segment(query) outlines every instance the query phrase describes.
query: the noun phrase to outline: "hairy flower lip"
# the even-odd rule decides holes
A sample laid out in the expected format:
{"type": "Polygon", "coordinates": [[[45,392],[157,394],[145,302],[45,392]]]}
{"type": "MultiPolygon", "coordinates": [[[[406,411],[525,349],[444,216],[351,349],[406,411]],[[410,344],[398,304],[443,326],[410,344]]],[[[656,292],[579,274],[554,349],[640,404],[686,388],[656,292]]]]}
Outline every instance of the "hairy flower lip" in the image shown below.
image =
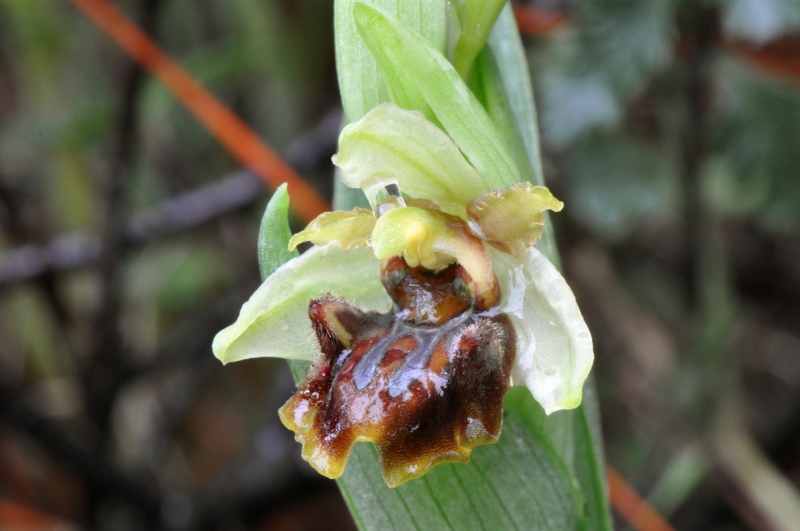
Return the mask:
{"type": "MultiPolygon", "coordinates": [[[[450,461],[467,461],[474,446],[497,441],[502,425],[502,397],[509,386],[515,350],[515,334],[506,315],[475,312],[471,307],[434,324],[422,324],[404,320],[402,309],[420,299],[399,297],[397,307],[388,314],[364,312],[343,299],[324,295],[311,301],[308,311],[321,346],[321,354],[296,393],[280,410],[281,419],[303,446],[302,455],[319,472],[329,477],[339,477],[356,441],[372,441],[377,445],[386,484],[395,486],[420,475],[439,463],[450,461]]],[[[412,269],[403,289],[426,289],[439,306],[458,296],[451,288],[454,279],[465,273],[462,267],[454,264],[438,275],[419,267],[412,269]],[[424,287],[407,281],[418,272],[430,283],[424,287]]],[[[383,272],[390,274],[397,265],[406,267],[402,259],[395,257],[383,272]]]]}

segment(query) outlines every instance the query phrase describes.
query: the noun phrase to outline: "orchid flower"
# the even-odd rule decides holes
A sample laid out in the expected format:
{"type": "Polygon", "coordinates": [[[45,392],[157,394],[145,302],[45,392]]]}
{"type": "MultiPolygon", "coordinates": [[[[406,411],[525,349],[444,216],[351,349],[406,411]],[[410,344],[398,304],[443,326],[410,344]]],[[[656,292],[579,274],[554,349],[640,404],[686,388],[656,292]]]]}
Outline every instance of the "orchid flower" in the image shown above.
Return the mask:
{"type": "Polygon", "coordinates": [[[430,43],[382,11],[357,2],[352,13],[360,34],[388,79],[394,103],[382,103],[342,130],[335,162],[345,185],[363,190],[372,208],[324,213],[289,241],[290,250],[307,241],[315,245],[276,270],[243,306],[236,322],[216,335],[212,350],[223,363],[258,357],[281,357],[315,362],[297,392],[281,410],[281,419],[303,445],[303,457],[324,476],[339,477],[354,443],[365,440],[377,443],[386,484],[393,486],[420,475],[442,461],[467,461],[474,446],[496,441],[502,427],[502,397],[509,385],[525,385],[547,413],[577,407],[593,360],[592,340],[569,287],[555,266],[534,246],[544,231],[546,210],[559,211],[564,207],[547,188],[524,182],[516,164],[486,113],[448,60],[430,43]],[[394,42],[394,56],[379,42],[394,42]]]}

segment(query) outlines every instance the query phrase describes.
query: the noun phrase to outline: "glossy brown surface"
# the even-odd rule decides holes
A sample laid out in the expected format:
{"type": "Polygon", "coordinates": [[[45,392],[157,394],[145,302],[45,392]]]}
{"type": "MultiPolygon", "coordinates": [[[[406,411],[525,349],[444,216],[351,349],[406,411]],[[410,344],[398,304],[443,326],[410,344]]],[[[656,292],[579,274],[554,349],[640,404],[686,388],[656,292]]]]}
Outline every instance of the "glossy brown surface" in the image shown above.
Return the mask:
{"type": "Polygon", "coordinates": [[[469,296],[470,287],[462,268],[456,264],[436,273],[420,268],[408,268],[402,259],[393,259],[383,266],[384,283],[397,305],[394,314],[365,313],[341,298],[325,295],[310,302],[309,313],[323,353],[295,394],[280,411],[281,419],[303,445],[303,457],[328,478],[340,476],[355,441],[374,441],[379,453],[386,482],[392,487],[423,474],[438,462],[467,461],[474,446],[497,441],[502,425],[502,398],[509,385],[509,378],[514,359],[514,333],[506,316],[476,313],[469,296]]]}

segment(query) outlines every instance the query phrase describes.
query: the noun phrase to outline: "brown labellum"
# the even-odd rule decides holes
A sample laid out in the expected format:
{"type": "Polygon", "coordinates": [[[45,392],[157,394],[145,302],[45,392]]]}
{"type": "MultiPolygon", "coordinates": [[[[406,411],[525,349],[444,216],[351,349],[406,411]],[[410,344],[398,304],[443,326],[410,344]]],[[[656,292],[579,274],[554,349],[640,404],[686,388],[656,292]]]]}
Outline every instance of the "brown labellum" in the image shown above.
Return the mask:
{"type": "Polygon", "coordinates": [[[514,358],[514,332],[507,316],[475,307],[470,276],[457,263],[438,271],[410,267],[400,258],[391,258],[382,266],[382,281],[396,304],[394,312],[387,315],[362,311],[341,298],[325,295],[311,301],[308,312],[323,352],[297,391],[280,410],[281,419],[303,445],[303,456],[319,472],[329,477],[340,477],[355,441],[371,441],[376,444],[387,484],[393,487],[423,474],[437,464],[450,461],[468,462],[473,447],[497,441],[502,425],[502,398],[508,388],[514,358]]]}

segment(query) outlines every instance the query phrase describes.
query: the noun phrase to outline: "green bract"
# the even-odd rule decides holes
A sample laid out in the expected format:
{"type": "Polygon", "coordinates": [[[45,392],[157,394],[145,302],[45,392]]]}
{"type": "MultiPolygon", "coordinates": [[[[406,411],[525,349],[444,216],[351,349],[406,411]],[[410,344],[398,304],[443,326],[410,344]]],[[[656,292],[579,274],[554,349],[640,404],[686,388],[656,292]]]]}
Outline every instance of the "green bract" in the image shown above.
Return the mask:
{"type": "MultiPolygon", "coordinates": [[[[373,108],[389,99],[389,89],[386,84],[379,81],[381,76],[376,60],[358,33],[353,15],[353,8],[356,3],[362,3],[363,0],[335,0],[334,5],[334,15],[337,70],[342,101],[346,116],[352,122],[358,120],[373,108]]],[[[399,19],[413,31],[422,36],[432,47],[440,52],[444,52],[447,40],[446,7],[446,0],[373,0],[370,4],[379,6],[399,19]]]]}
{"type": "Polygon", "coordinates": [[[465,79],[477,55],[484,46],[494,22],[507,0],[452,0],[450,3],[454,5],[454,13],[457,17],[460,33],[455,43],[452,55],[452,61],[456,71],[465,79]]]}
{"type": "Polygon", "coordinates": [[[508,148],[495,128],[485,109],[465,84],[450,62],[428,41],[385,13],[361,3],[356,3],[353,9],[357,27],[367,46],[376,58],[386,83],[396,83],[395,88],[391,93],[393,102],[402,108],[422,111],[428,116],[432,115],[481,176],[488,187],[501,187],[522,180],[519,170],[508,148]],[[415,99],[403,98],[404,94],[419,94],[425,103],[421,104],[415,99]]]}

